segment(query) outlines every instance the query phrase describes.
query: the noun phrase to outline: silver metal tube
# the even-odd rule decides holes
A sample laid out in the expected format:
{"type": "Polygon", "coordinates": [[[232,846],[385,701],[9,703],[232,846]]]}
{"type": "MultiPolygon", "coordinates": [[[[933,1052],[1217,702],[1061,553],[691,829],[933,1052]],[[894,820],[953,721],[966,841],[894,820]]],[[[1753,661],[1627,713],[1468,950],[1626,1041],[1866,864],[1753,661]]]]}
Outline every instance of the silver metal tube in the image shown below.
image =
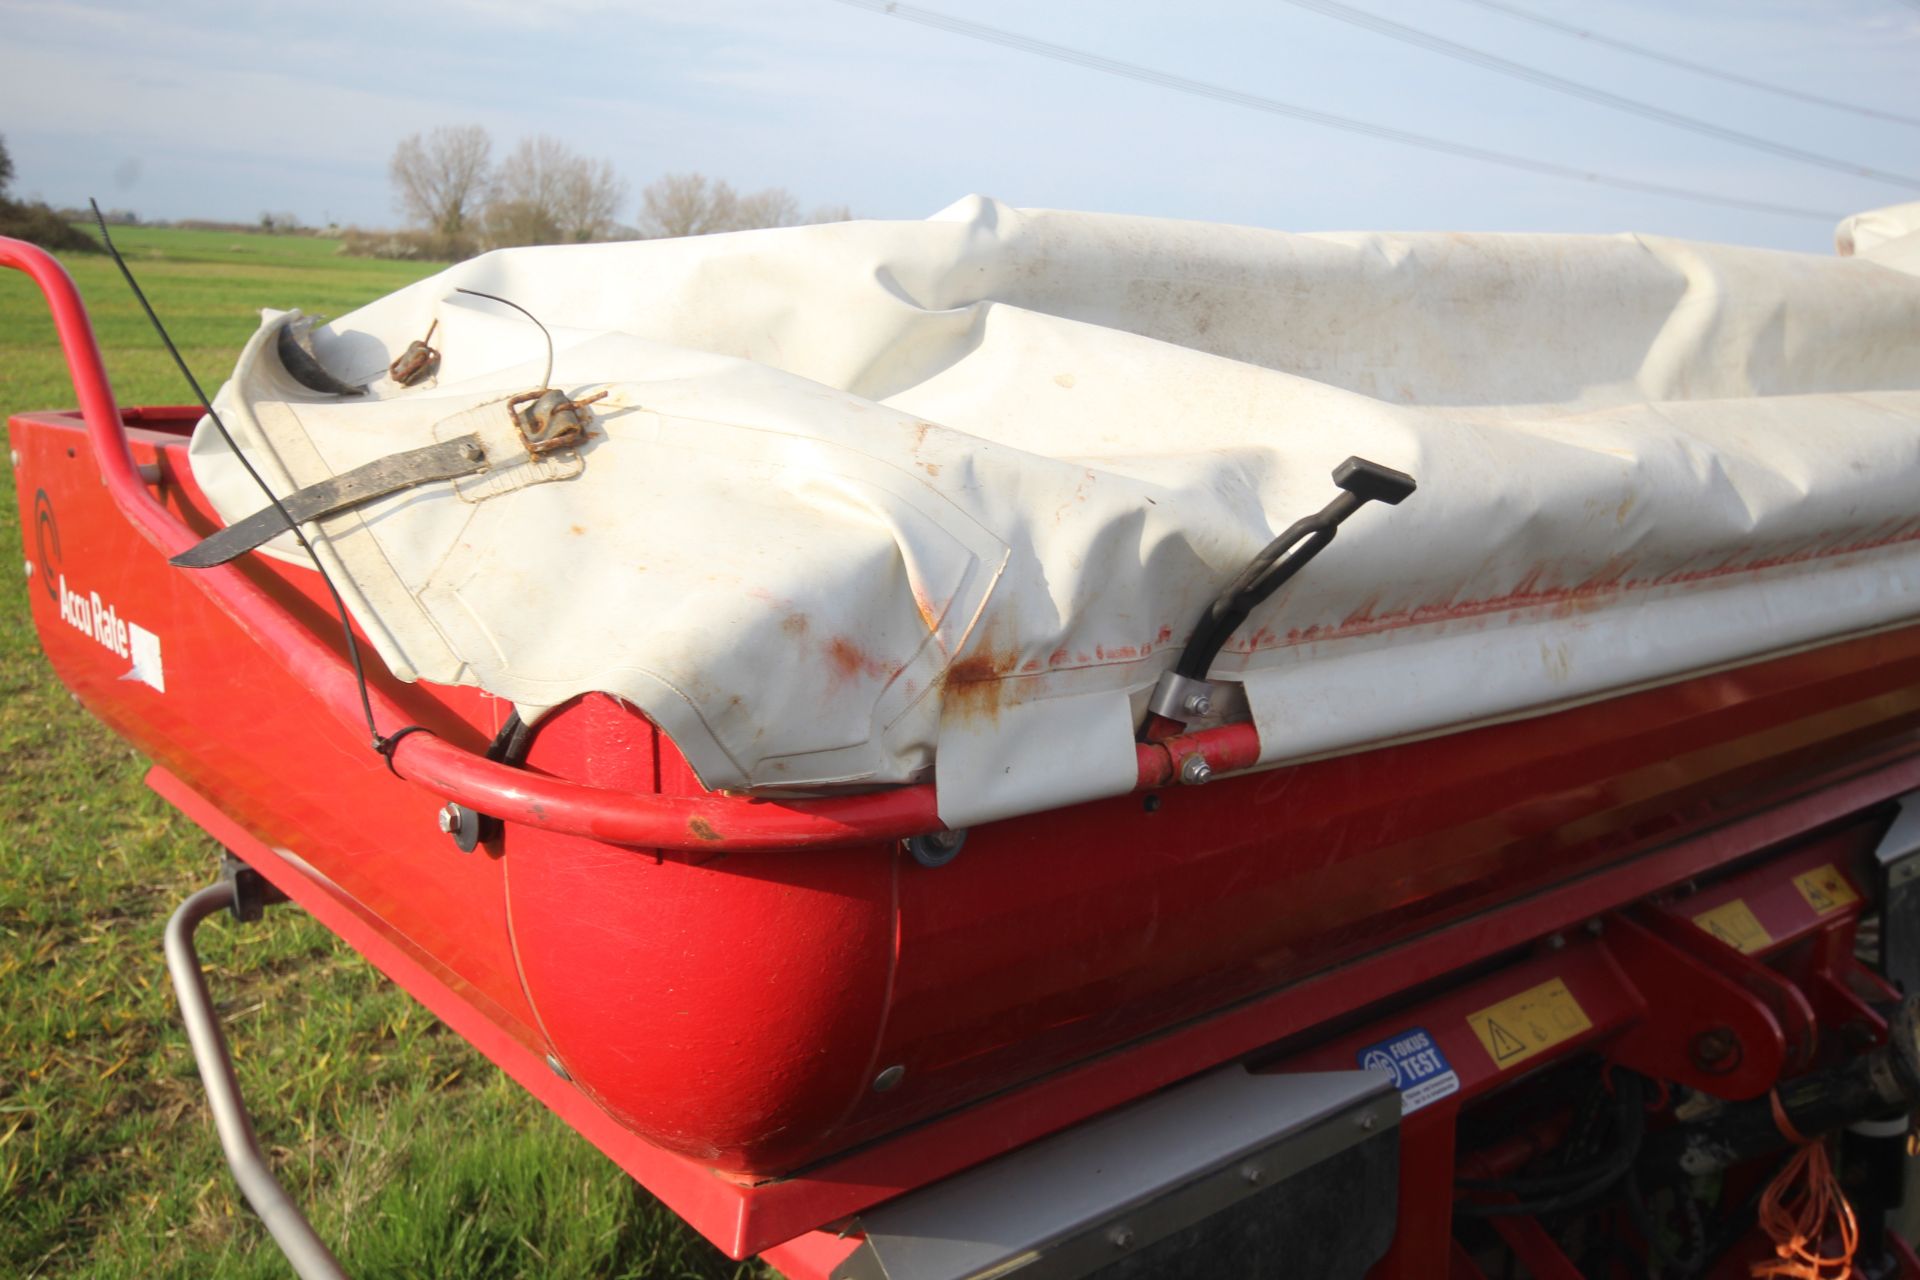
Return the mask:
{"type": "Polygon", "coordinates": [[[229,906],[235,898],[232,882],[221,882],[194,893],[174,912],[165,929],[165,955],[192,1050],[227,1161],[240,1188],[302,1280],[348,1280],[345,1271],[274,1176],[260,1148],[238,1086],[232,1062],[194,946],[194,931],[207,917],[229,906]]]}

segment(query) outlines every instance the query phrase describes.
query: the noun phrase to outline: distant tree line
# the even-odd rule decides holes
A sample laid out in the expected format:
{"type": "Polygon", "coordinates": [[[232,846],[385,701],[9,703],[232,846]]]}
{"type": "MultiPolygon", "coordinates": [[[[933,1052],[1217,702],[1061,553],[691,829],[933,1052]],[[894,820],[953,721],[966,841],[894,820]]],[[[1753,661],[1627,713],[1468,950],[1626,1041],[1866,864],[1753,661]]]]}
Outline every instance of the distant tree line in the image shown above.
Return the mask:
{"type": "Polygon", "coordinates": [[[852,216],[845,206],[819,208],[804,216],[794,195],[778,187],[742,194],[726,182],[695,173],[667,174],[643,189],[631,226],[620,221],[630,196],[626,184],[605,160],[592,160],[546,134],[526,139],[495,164],[492,139],[484,128],[471,125],[442,127],[403,138],[393,153],[389,168],[397,203],[415,229],[389,237],[349,234],[348,251],[378,255],[457,259],[485,249],[512,246],[680,236],[845,220],[852,216]]]}
{"type": "Polygon", "coordinates": [[[0,137],[0,235],[28,241],[54,251],[79,252],[99,252],[102,248],[91,236],[73,226],[66,217],[43,202],[16,200],[9,195],[15,169],[4,139],[0,137]]]}

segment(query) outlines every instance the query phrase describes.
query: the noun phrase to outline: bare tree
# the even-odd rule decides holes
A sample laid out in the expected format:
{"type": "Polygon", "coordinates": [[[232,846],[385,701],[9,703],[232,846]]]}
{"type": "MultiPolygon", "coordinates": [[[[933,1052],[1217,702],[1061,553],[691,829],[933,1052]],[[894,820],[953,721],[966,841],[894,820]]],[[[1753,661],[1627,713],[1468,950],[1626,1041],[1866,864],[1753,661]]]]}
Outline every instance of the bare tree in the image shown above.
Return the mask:
{"type": "Polygon", "coordinates": [[[589,242],[608,238],[616,225],[616,215],[627,198],[628,186],[616,176],[611,165],[605,160],[595,162],[579,157],[569,168],[560,182],[558,219],[562,238],[576,242],[589,242]]]}
{"type": "Polygon", "coordinates": [[[488,240],[498,246],[604,239],[614,226],[614,216],[626,195],[626,188],[606,161],[590,161],[551,136],[542,135],[523,140],[500,166],[486,214],[488,240]]]}
{"type": "Polygon", "coordinates": [[[481,126],[441,126],[424,135],[416,133],[399,142],[389,165],[399,204],[413,220],[449,242],[470,235],[477,215],[486,198],[490,182],[491,138],[481,126]]]}
{"type": "Polygon", "coordinates": [[[698,173],[667,174],[648,186],[642,194],[640,220],[642,233],[657,238],[697,235],[728,231],[795,225],[802,221],[797,200],[782,188],[770,188],[742,196],[724,180],[711,180],[698,173]]]}
{"type": "Polygon", "coordinates": [[[818,207],[809,213],[806,220],[808,224],[814,225],[852,221],[855,217],[848,205],[842,204],[818,207]]]}
{"type": "Polygon", "coordinates": [[[737,198],[730,185],[723,181],[711,184],[705,176],[697,173],[666,174],[643,190],[640,218],[642,232],[651,237],[675,237],[706,234],[730,229],[737,198]]]}
{"type": "Polygon", "coordinates": [[[4,199],[14,175],[14,165],[5,144],[4,138],[0,138],[0,199],[4,199]]]}
{"type": "Polygon", "coordinates": [[[746,230],[796,225],[802,221],[797,200],[783,188],[769,188],[738,198],[732,229],[746,230]]]}

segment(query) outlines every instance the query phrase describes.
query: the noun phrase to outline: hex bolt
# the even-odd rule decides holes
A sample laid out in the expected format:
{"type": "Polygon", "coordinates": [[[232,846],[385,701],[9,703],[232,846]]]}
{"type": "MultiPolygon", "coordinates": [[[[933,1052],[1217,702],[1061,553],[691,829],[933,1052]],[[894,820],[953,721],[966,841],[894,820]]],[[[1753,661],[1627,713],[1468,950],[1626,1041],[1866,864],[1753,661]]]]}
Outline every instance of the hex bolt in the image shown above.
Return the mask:
{"type": "Polygon", "coordinates": [[[1211,713],[1212,707],[1210,696],[1203,692],[1197,692],[1187,696],[1183,703],[1184,710],[1196,716],[1204,717],[1211,713]]]}
{"type": "Polygon", "coordinates": [[[1356,1124],[1360,1129],[1371,1131],[1377,1123],[1376,1115],[1370,1111],[1359,1113],[1356,1119],[1356,1124]]]}
{"type": "Polygon", "coordinates": [[[1133,1246],[1135,1235],[1131,1228],[1124,1225],[1118,1225],[1108,1233],[1108,1238],[1115,1248],[1123,1250],[1129,1249],[1133,1246]]]}
{"type": "Polygon", "coordinates": [[[1240,1172],[1243,1180],[1251,1185],[1259,1185],[1264,1179],[1264,1172],[1259,1166],[1252,1164],[1242,1166],[1240,1172]]]}
{"type": "Polygon", "coordinates": [[[891,1091],[901,1083],[905,1074],[904,1065],[896,1064],[883,1069],[875,1078],[872,1085],[873,1092],[882,1093],[891,1091]]]}
{"type": "Polygon", "coordinates": [[[1180,779],[1183,784],[1196,786],[1205,784],[1210,781],[1213,775],[1212,767],[1202,755],[1196,753],[1186,757],[1181,764],[1180,779]]]}
{"type": "Polygon", "coordinates": [[[1744,1055],[1738,1037],[1729,1027],[1715,1026],[1699,1032],[1693,1037],[1689,1046],[1690,1057],[1696,1068],[1710,1075],[1724,1075],[1739,1067],[1744,1055]]]}
{"type": "Polygon", "coordinates": [[[905,842],[907,850],[917,863],[924,867],[935,868],[944,866],[958,856],[967,839],[967,828],[941,830],[910,838],[905,842]]]}
{"type": "Polygon", "coordinates": [[[471,852],[478,847],[482,835],[481,816],[478,812],[457,803],[448,803],[441,808],[437,815],[437,825],[442,832],[448,835],[462,852],[471,852]]]}

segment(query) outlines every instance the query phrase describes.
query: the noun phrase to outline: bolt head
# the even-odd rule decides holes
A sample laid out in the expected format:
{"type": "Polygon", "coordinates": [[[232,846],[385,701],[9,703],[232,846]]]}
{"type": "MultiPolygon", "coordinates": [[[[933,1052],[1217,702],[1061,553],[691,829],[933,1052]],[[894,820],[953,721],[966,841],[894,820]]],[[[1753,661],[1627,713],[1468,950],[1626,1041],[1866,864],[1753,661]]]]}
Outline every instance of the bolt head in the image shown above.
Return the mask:
{"type": "Polygon", "coordinates": [[[1202,785],[1210,781],[1213,775],[1212,767],[1204,757],[1196,753],[1187,757],[1182,763],[1180,773],[1182,783],[1188,785],[1202,785]]]}
{"type": "Polygon", "coordinates": [[[1131,1228],[1122,1225],[1114,1228],[1110,1231],[1108,1237],[1113,1246],[1123,1250],[1131,1248],[1135,1239],[1135,1235],[1131,1228]]]}
{"type": "Polygon", "coordinates": [[[888,1092],[897,1087],[903,1079],[905,1074],[904,1065],[896,1064],[883,1069],[875,1078],[872,1085],[873,1091],[881,1093],[888,1092]]]}
{"type": "Polygon", "coordinates": [[[1209,715],[1212,709],[1210,696],[1204,693],[1189,694],[1182,705],[1186,711],[1194,715],[1203,717],[1209,715]]]}
{"type": "Polygon", "coordinates": [[[460,819],[459,807],[450,803],[441,808],[437,816],[438,827],[442,833],[451,834],[457,829],[460,819]]]}

